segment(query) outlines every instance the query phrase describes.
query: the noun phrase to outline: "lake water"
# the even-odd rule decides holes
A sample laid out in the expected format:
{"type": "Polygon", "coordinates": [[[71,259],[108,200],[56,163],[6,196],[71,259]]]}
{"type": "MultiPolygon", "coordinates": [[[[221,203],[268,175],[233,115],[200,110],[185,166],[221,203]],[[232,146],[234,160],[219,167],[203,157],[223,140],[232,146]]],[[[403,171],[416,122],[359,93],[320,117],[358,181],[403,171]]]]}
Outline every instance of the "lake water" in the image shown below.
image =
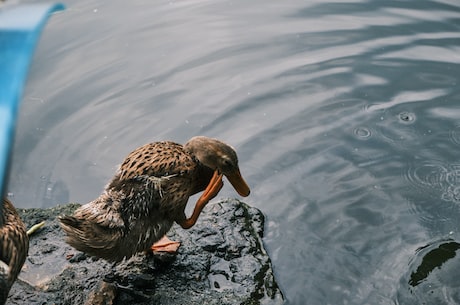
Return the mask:
{"type": "MultiPolygon", "coordinates": [[[[52,16],[37,49],[21,108],[8,193],[18,207],[47,207],[69,202],[85,203],[97,197],[127,153],[144,143],[167,139],[183,143],[196,134],[220,138],[237,148],[242,172],[253,191],[245,201],[263,211],[267,218],[264,241],[272,259],[277,278],[288,304],[460,304],[460,218],[460,4],[457,0],[419,1],[343,1],[331,2],[315,0],[269,1],[184,0],[180,1],[67,0],[67,11],[52,16]]],[[[238,197],[227,182],[218,198],[238,197]]]]}

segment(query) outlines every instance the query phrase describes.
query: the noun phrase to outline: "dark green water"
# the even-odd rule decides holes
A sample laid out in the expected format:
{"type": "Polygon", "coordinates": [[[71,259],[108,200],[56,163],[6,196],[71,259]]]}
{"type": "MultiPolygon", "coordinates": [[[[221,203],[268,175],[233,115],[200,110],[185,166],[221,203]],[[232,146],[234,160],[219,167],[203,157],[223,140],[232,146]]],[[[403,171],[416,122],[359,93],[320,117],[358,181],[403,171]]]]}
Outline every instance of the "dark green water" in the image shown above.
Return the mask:
{"type": "MultiPolygon", "coordinates": [[[[46,207],[69,202],[87,202],[97,197],[127,153],[138,146],[151,141],[168,139],[180,142],[199,134],[217,137],[235,146],[239,154],[241,170],[253,190],[246,202],[262,210],[267,217],[265,242],[273,261],[277,278],[289,304],[460,304],[460,126],[460,3],[454,0],[414,1],[213,1],[123,1],[67,0],[67,11],[52,17],[38,47],[22,105],[8,192],[15,203],[22,207],[46,207]]],[[[233,197],[238,195],[226,184],[219,197],[233,197]]]]}

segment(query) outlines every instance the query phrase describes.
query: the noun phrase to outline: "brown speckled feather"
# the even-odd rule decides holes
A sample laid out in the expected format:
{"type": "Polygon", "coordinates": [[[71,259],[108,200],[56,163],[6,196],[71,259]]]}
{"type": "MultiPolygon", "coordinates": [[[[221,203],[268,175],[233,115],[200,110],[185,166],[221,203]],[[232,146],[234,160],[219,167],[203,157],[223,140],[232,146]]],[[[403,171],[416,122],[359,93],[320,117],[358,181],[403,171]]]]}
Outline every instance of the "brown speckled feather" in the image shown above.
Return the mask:
{"type": "Polygon", "coordinates": [[[24,263],[27,256],[29,246],[29,242],[25,226],[11,202],[6,197],[3,201],[3,227],[0,228],[0,304],[4,304],[11,286],[16,279],[24,263]]]}
{"type": "Polygon", "coordinates": [[[78,250],[115,262],[132,256],[137,252],[146,250],[169,230],[174,221],[179,221],[185,219],[184,209],[190,196],[200,191],[204,190],[214,171],[202,165],[179,144],[166,141],[147,144],[136,149],[127,156],[101,196],[91,202],[80,207],[73,216],[64,216],[60,217],[61,225],[67,235],[67,242],[78,250]]]}
{"type": "Polygon", "coordinates": [[[138,148],[129,154],[120,166],[120,179],[132,179],[143,175],[159,177],[167,176],[176,174],[186,174],[196,169],[197,165],[193,157],[189,154],[185,153],[182,145],[168,141],[150,143],[138,148]]]}

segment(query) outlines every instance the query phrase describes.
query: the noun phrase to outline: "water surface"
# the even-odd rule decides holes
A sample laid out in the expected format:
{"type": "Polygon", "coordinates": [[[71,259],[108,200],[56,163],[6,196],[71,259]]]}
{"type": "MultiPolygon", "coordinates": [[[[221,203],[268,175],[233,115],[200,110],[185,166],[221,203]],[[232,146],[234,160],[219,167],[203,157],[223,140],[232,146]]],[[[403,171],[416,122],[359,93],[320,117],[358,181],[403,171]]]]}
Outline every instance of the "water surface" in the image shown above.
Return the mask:
{"type": "MultiPolygon", "coordinates": [[[[460,228],[460,88],[460,5],[455,1],[261,1],[126,1],[66,0],[67,10],[52,17],[37,49],[21,108],[8,193],[19,207],[46,207],[69,202],[87,202],[97,197],[124,157],[134,148],[148,142],[167,139],[183,143],[196,134],[220,138],[237,148],[242,172],[253,190],[246,202],[262,210],[267,217],[265,243],[272,258],[277,278],[289,304],[460,304],[459,256],[460,228]]],[[[219,198],[238,196],[227,182],[219,198]]]]}

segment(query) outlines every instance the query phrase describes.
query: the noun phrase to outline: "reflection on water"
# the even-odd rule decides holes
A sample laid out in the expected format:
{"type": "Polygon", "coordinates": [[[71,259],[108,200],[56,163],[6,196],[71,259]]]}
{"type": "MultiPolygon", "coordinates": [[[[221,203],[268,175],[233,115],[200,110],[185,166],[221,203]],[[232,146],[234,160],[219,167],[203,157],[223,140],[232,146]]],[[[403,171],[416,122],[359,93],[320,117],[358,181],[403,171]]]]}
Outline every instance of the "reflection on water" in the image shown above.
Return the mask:
{"type": "MultiPolygon", "coordinates": [[[[429,289],[410,290],[409,279],[425,252],[417,249],[437,239],[460,243],[460,200],[458,152],[460,148],[459,101],[460,55],[460,4],[449,0],[409,2],[399,1],[351,1],[347,2],[295,1],[131,1],[65,0],[68,10],[51,18],[37,50],[21,110],[8,191],[17,205],[24,207],[50,206],[68,202],[87,202],[98,195],[128,152],[147,142],[168,139],[183,143],[192,136],[201,134],[219,138],[237,147],[242,171],[253,191],[246,201],[262,210],[267,217],[265,242],[272,257],[276,274],[289,304],[412,304],[431,296],[429,289]]],[[[455,256],[442,265],[443,280],[428,276],[424,280],[436,285],[460,286],[455,268],[460,260],[455,256]]],[[[452,303],[454,289],[434,297],[432,303],[452,303]]],[[[226,183],[219,197],[237,196],[226,183]]]]}

